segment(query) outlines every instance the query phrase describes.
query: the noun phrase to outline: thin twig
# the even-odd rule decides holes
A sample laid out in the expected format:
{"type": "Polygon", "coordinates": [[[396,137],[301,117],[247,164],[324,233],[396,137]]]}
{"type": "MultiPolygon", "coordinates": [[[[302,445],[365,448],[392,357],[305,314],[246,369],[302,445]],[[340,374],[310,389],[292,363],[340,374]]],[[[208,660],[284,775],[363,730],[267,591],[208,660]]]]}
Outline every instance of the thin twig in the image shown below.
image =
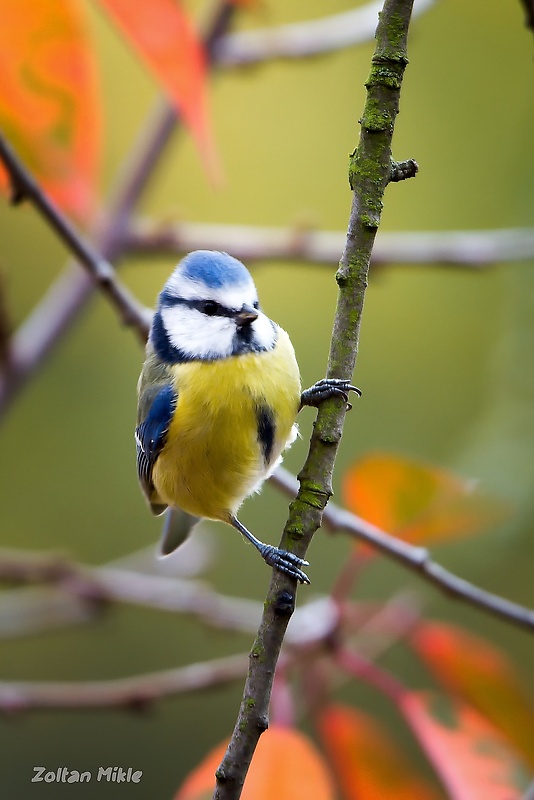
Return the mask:
{"type": "MultiPolygon", "coordinates": [[[[126,234],[125,246],[131,255],[147,253],[164,257],[182,255],[193,250],[202,248],[225,251],[246,262],[287,260],[328,265],[337,264],[347,235],[341,232],[316,230],[312,226],[296,225],[292,228],[180,222],[169,224],[145,219],[136,219],[126,234]]],[[[402,264],[444,266],[456,266],[479,268],[508,262],[534,259],[534,229],[528,228],[490,230],[448,231],[378,232],[371,260],[373,266],[402,264]]]]}
{"type": "MultiPolygon", "coordinates": [[[[250,65],[282,58],[288,59],[310,57],[365,43],[373,39],[378,21],[378,14],[382,7],[382,2],[375,0],[365,5],[346,12],[314,20],[310,20],[266,29],[241,32],[229,34],[222,39],[216,49],[216,60],[219,65],[227,67],[250,65]]],[[[413,12],[414,17],[421,14],[434,4],[435,0],[415,0],[413,12]]]]}
{"type": "MultiPolygon", "coordinates": [[[[360,142],[351,159],[349,177],[354,192],[346,244],[336,277],[339,288],[338,304],[334,322],[327,377],[350,379],[355,365],[363,304],[372,248],[380,219],[383,194],[391,175],[391,141],[398,107],[402,78],[406,64],[406,42],[413,0],[386,0],[376,32],[377,44],[367,85],[368,95],[362,118],[360,142]]],[[[240,797],[247,772],[260,735],[268,725],[268,710],[273,678],[284,635],[295,601],[296,582],[280,572],[273,572],[261,625],[250,655],[250,667],[236,724],[226,753],[218,770],[214,800],[236,800],[240,797]]],[[[346,403],[332,398],[320,407],[312,436],[308,458],[299,476],[300,489],[291,506],[281,545],[303,557],[314,533],[321,524],[322,512],[331,494],[332,473],[346,412],[346,403]]]]}
{"type": "MultiPolygon", "coordinates": [[[[93,294],[96,287],[91,277],[80,271],[76,265],[71,265],[50,288],[45,296],[11,339],[9,370],[0,371],[0,416],[4,413],[30,377],[34,375],[93,294]]],[[[105,222],[100,232],[95,237],[95,248],[104,260],[116,261],[123,254],[122,233],[128,226],[131,213],[151,178],[169,140],[179,121],[175,109],[165,100],[158,100],[154,111],[149,117],[119,173],[109,206],[104,216],[105,222]]],[[[213,53],[216,42],[228,28],[235,8],[231,0],[224,0],[218,7],[204,40],[209,62],[213,61],[213,53]]]]}
{"type": "MultiPolygon", "coordinates": [[[[534,610],[515,603],[485,590],[457,576],[432,559],[429,551],[425,548],[412,545],[384,531],[363,519],[330,502],[323,513],[323,525],[332,532],[344,532],[357,539],[365,542],[382,553],[409,568],[452,598],[465,602],[480,610],[531,631],[534,630],[534,610]]],[[[270,479],[289,496],[293,498],[297,490],[297,480],[283,468],[278,468],[270,479]]]]}
{"type": "Polygon", "coordinates": [[[141,341],[146,341],[147,313],[151,315],[117,279],[113,267],[81,234],[42,189],[0,132],[0,157],[9,174],[13,189],[13,203],[28,200],[40,213],[70,251],[86,269],[94,282],[115,308],[124,324],[133,327],[139,334],[141,341]]]}
{"type": "Polygon", "coordinates": [[[28,582],[45,581],[49,585],[2,592],[0,596],[0,638],[24,635],[49,628],[45,609],[50,609],[50,628],[72,623],[73,619],[84,621],[100,613],[110,603],[123,603],[193,616],[211,627],[232,631],[250,633],[256,630],[261,615],[262,605],[251,600],[219,594],[204,583],[195,580],[148,574],[112,566],[88,567],[52,557],[22,556],[11,553],[5,561],[0,562],[0,576],[9,581],[28,582]]]}
{"type": "Polygon", "coordinates": [[[334,651],[334,661],[338,667],[345,671],[350,675],[369,684],[389,698],[393,703],[397,704],[399,696],[404,692],[404,688],[398,679],[390,673],[379,667],[373,662],[362,656],[354,650],[350,650],[346,646],[338,645],[334,651]]]}
{"type": "Polygon", "coordinates": [[[91,709],[117,707],[142,710],[159,699],[167,696],[200,691],[229,683],[241,678],[245,675],[247,667],[247,654],[238,654],[206,662],[195,663],[179,668],[126,678],[103,681],[79,682],[0,682],[0,711],[11,714],[27,710],[46,709],[91,709]]]}

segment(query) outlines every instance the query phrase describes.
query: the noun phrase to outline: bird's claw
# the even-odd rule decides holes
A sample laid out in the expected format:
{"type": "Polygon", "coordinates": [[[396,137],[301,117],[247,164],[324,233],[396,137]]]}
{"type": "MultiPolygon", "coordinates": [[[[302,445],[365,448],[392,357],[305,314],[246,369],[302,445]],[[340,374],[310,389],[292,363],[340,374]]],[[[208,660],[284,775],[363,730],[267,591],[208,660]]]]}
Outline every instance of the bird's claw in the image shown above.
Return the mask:
{"type": "Polygon", "coordinates": [[[347,405],[347,410],[351,410],[352,406],[348,401],[348,392],[353,391],[359,396],[361,396],[361,391],[347,380],[331,378],[326,378],[318,381],[309,388],[303,391],[301,395],[301,408],[305,406],[313,406],[317,407],[325,400],[335,397],[342,397],[347,405]]]}
{"type": "Polygon", "coordinates": [[[309,562],[288,551],[277,548],[271,545],[264,545],[260,551],[263,558],[267,564],[287,574],[296,579],[303,584],[310,584],[310,579],[299,567],[309,565],[309,562]]]}

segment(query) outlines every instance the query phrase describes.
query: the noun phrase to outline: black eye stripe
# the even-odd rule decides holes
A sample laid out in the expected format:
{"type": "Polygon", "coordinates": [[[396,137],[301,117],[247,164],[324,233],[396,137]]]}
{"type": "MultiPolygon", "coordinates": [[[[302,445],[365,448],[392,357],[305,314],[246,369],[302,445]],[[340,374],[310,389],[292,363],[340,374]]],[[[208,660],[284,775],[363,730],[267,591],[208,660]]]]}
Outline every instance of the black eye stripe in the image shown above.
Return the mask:
{"type": "Polygon", "coordinates": [[[164,291],[160,296],[160,304],[166,307],[172,307],[181,306],[195,309],[208,316],[212,316],[235,317],[238,311],[224,306],[213,300],[188,299],[177,297],[164,291]]]}

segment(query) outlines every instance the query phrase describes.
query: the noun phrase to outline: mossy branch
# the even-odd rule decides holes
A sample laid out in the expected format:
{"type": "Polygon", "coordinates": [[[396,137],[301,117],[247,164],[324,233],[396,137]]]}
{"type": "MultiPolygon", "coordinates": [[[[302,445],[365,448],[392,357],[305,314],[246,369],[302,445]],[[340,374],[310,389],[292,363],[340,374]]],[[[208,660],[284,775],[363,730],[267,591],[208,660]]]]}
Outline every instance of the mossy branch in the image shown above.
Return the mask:
{"type": "MultiPolygon", "coordinates": [[[[367,87],[367,97],[362,119],[359,145],[350,157],[349,179],[353,193],[346,243],[336,276],[339,292],[327,373],[328,377],[351,379],[356,362],[360,327],[372,249],[381,214],[383,194],[392,176],[391,140],[398,108],[402,78],[407,61],[406,45],[413,0],[386,0],[380,18],[376,34],[377,43],[367,87]]],[[[240,797],[247,772],[260,736],[268,725],[268,711],[274,673],[285,631],[294,607],[296,588],[295,581],[274,570],[258,634],[250,654],[250,665],[237,722],[225,756],[218,770],[214,800],[235,800],[240,797]]],[[[306,462],[299,476],[300,489],[292,504],[280,546],[304,556],[315,532],[321,524],[322,514],[331,493],[332,473],[346,413],[346,403],[332,398],[321,406],[315,425],[306,462]]]]}

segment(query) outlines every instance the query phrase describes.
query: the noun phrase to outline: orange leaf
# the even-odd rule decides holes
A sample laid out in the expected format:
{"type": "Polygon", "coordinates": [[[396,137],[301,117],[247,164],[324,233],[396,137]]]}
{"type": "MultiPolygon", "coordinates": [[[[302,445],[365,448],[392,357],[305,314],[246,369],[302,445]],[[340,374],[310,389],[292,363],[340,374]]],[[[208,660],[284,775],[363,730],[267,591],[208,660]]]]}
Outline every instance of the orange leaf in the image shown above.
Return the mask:
{"type": "MultiPolygon", "coordinates": [[[[94,209],[101,152],[101,110],[95,63],[83,13],[78,0],[55,0],[51,2],[36,2],[32,0],[0,0],[0,80],[2,87],[0,95],[0,127],[34,175],[57,204],[80,219],[88,219],[94,209]]],[[[5,190],[8,185],[7,177],[2,168],[0,183],[5,190]]]]}
{"type": "MultiPolygon", "coordinates": [[[[259,742],[244,785],[242,800],[294,800],[301,798],[312,800],[334,800],[334,794],[329,774],[321,756],[307,738],[297,730],[272,725],[260,738],[259,742]]],[[[188,777],[176,796],[174,800],[210,800],[215,783],[214,773],[220,764],[226,750],[227,743],[223,743],[210,752],[203,761],[188,777]]]]}
{"type": "Polygon", "coordinates": [[[344,800],[380,800],[387,798],[398,800],[434,800],[443,796],[423,779],[419,777],[390,738],[374,720],[359,711],[339,705],[326,707],[320,716],[319,726],[326,750],[334,769],[344,800]]]}
{"type": "Polygon", "coordinates": [[[520,800],[523,791],[530,781],[522,761],[497,730],[475,710],[466,705],[437,694],[418,692],[405,692],[400,699],[400,708],[415,735],[440,778],[454,800],[520,800]]]}
{"type": "Polygon", "coordinates": [[[497,727],[534,767],[534,700],[523,685],[513,666],[506,656],[483,639],[455,626],[441,623],[422,622],[414,632],[411,641],[422,658],[445,687],[473,705],[497,727]]]}
{"type": "Polygon", "coordinates": [[[427,542],[469,535],[502,520],[504,516],[504,505],[493,498],[484,496],[471,481],[462,480],[444,470],[415,461],[388,454],[374,453],[362,459],[345,474],[343,488],[346,507],[381,528],[411,542],[427,542]]]}
{"type": "Polygon", "coordinates": [[[215,171],[216,162],[208,117],[206,70],[206,60],[203,46],[188,16],[178,0],[151,0],[147,2],[134,2],[130,0],[100,0],[102,5],[140,55],[179,111],[185,123],[195,137],[200,150],[208,165],[215,171]]]}

